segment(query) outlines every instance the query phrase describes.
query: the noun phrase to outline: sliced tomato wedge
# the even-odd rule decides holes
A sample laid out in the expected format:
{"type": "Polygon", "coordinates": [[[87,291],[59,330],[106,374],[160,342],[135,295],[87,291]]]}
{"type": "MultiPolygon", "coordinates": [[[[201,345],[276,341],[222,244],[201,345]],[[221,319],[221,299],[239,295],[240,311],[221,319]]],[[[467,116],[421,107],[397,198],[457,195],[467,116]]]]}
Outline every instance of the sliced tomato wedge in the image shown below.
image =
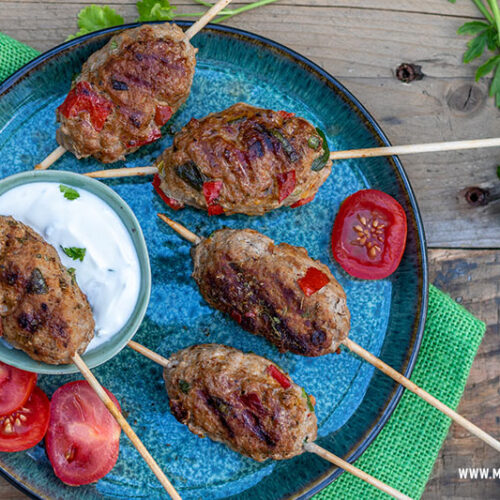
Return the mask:
{"type": "Polygon", "coordinates": [[[49,420],[50,405],[49,400],[43,391],[39,388],[35,387],[30,396],[23,406],[9,415],[0,416],[0,451],[5,452],[14,452],[28,449],[39,443],[43,438],[47,431],[49,420]]]}
{"type": "MultiPolygon", "coordinates": [[[[49,427],[46,439],[46,451],[57,477],[67,484],[74,486],[92,483],[105,476],[114,466],[118,458],[119,450],[120,427],[90,386],[86,381],[75,381],[60,387],[53,395],[50,407],[51,413],[49,427]]],[[[110,392],[106,391],[116,405],[120,408],[117,400],[110,392]]]]}
{"type": "Polygon", "coordinates": [[[403,255],[406,243],[407,229],[406,215],[401,205],[392,196],[377,190],[370,189],[359,191],[348,197],[342,204],[335,220],[332,233],[332,246],[333,256],[346,272],[355,277],[363,279],[383,279],[393,273],[399,265],[403,255]]]}
{"type": "Polygon", "coordinates": [[[9,415],[24,405],[30,396],[36,384],[38,374],[25,371],[0,362],[0,415],[9,415]]]}

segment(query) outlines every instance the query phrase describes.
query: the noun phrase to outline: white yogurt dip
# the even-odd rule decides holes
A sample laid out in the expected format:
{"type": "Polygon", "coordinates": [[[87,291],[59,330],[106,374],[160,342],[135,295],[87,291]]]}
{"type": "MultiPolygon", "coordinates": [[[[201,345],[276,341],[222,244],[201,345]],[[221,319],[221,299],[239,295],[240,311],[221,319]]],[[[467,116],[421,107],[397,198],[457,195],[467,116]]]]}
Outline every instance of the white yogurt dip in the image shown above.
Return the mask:
{"type": "Polygon", "coordinates": [[[70,200],[65,197],[60,188],[61,184],[54,182],[33,182],[18,186],[0,195],[0,215],[9,215],[32,228],[57,250],[63,264],[66,268],[74,268],[76,280],[80,288],[86,295],[91,306],[95,322],[95,332],[94,337],[87,348],[86,353],[106,341],[124,326],[134,310],[139,295],[140,273],[139,260],[132,240],[125,226],[117,214],[103,201],[95,195],[83,189],[67,185],[76,191],[79,195],[78,199],[70,200]],[[61,247],[86,249],[83,261],[71,259],[61,247]]]}

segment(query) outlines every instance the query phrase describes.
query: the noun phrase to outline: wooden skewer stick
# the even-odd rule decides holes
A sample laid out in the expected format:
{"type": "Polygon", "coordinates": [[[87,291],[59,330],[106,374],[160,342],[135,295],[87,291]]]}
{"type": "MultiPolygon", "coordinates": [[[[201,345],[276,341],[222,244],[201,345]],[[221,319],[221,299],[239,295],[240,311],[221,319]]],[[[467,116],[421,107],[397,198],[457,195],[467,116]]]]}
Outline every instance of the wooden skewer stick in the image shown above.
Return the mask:
{"type": "MultiPolygon", "coordinates": [[[[314,443],[307,443],[303,446],[305,451],[316,454],[324,459],[361,479],[397,499],[406,500],[411,500],[411,498],[403,494],[397,490],[364,472],[330,452],[314,443]]],[[[167,367],[169,363],[168,359],[143,346],[134,341],[129,341],[127,345],[137,352],[143,355],[162,366],[167,367]]]]}
{"type": "Polygon", "coordinates": [[[181,500],[180,496],[151,455],[147,449],[130,426],[126,420],[80,356],[77,352],[73,357],[73,361],[92,388],[107,408],[151,469],[167,492],[173,500],[181,500]]]}
{"type": "Polygon", "coordinates": [[[36,165],[35,165],[34,169],[37,170],[43,170],[48,168],[60,158],[66,151],[65,147],[59,146],[58,146],[55,150],[48,155],[42,162],[36,165]]]}
{"type": "MultiPolygon", "coordinates": [[[[420,397],[470,432],[498,451],[500,451],[500,442],[468,420],[463,417],[443,403],[422,389],[378,358],[348,338],[342,342],[347,348],[406,388],[420,397]]],[[[190,242],[195,243],[194,238],[198,238],[197,244],[200,240],[199,237],[182,226],[162,214],[158,214],[159,217],[182,236],[190,242]]]]}
{"type": "Polygon", "coordinates": [[[397,499],[406,500],[411,500],[411,498],[363,471],[337,456],[314,443],[304,443],[304,449],[309,452],[316,454],[324,459],[346,471],[397,499]]]}
{"type": "Polygon", "coordinates": [[[495,449],[500,452],[500,442],[465,418],[444,404],[427,392],[419,387],[407,378],[353,341],[347,338],[342,342],[347,348],[409,390],[449,417],[454,421],[495,449]]]}
{"type": "MultiPolygon", "coordinates": [[[[222,10],[233,0],[220,0],[212,6],[208,11],[185,32],[186,37],[189,41],[194,36],[222,10]]],[[[33,167],[38,170],[43,170],[48,168],[60,158],[66,151],[65,147],[59,146],[40,163],[33,167]]]]}
{"type": "Polygon", "coordinates": [[[226,7],[232,0],[219,0],[197,21],[188,29],[186,30],[185,34],[188,40],[195,36],[199,31],[215,17],[216,17],[218,13],[226,7]]]}
{"type": "Polygon", "coordinates": [[[496,147],[500,146],[500,138],[487,138],[489,139],[470,140],[430,143],[407,145],[384,147],[379,147],[331,152],[330,157],[331,160],[387,156],[422,153],[481,148],[496,147]]]}
{"type": "MultiPolygon", "coordinates": [[[[314,453],[318,455],[348,472],[376,487],[382,491],[398,499],[407,500],[411,500],[409,497],[373,477],[357,468],[328,451],[313,443],[304,444],[304,449],[309,452],[314,453]]],[[[134,341],[129,341],[127,345],[137,352],[145,356],[164,367],[167,367],[169,363],[168,359],[141,345],[134,341]]]]}
{"type": "MultiPolygon", "coordinates": [[[[471,140],[447,142],[429,143],[421,144],[371,148],[340,151],[334,151],[330,153],[331,160],[337,160],[357,158],[375,157],[432,152],[481,148],[496,147],[500,147],[500,138],[488,138],[490,139],[471,140]]],[[[125,168],[101,170],[84,174],[90,177],[99,178],[107,178],[137,176],[152,175],[158,173],[157,167],[152,166],[141,167],[125,168]]]]}
{"type": "Polygon", "coordinates": [[[158,169],[153,166],[147,166],[145,167],[129,167],[113,169],[108,169],[97,171],[84,173],[83,175],[94,178],[108,178],[121,177],[142,176],[153,175],[158,173],[158,169]]]}

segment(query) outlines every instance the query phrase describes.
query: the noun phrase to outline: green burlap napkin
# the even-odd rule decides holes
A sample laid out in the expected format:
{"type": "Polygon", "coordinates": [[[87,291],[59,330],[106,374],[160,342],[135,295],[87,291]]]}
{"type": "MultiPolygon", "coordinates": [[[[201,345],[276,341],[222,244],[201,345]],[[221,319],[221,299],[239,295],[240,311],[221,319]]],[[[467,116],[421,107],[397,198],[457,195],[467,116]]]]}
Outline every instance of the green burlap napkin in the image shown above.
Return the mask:
{"type": "MultiPolygon", "coordinates": [[[[392,486],[415,499],[421,496],[450,425],[451,420],[410,392],[405,391],[400,402],[389,420],[375,440],[356,462],[357,467],[392,486]]],[[[431,285],[429,291],[428,315],[422,344],[411,380],[451,407],[456,408],[463,392],[472,362],[485,330],[485,325],[446,295],[431,285]]],[[[390,498],[354,476],[343,473],[339,479],[316,495],[315,500],[328,500],[333,499],[352,500],[390,498]]],[[[0,82],[38,54],[35,50],[20,43],[0,33],[0,82]]]]}

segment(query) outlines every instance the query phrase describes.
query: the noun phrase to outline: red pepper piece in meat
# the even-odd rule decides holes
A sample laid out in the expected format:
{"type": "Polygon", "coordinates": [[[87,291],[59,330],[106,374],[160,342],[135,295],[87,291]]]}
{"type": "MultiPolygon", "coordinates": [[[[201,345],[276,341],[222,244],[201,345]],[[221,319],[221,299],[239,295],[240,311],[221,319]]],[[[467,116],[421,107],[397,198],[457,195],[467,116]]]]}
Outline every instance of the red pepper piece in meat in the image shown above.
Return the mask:
{"type": "Polygon", "coordinates": [[[147,138],[143,139],[136,140],[136,139],[131,140],[127,145],[128,148],[137,148],[142,146],[153,142],[161,138],[161,133],[159,129],[153,129],[153,130],[149,135],[147,138]]]}
{"type": "Polygon", "coordinates": [[[161,180],[157,173],[154,177],[152,184],[154,188],[163,201],[172,209],[177,210],[184,208],[184,204],[174,199],[167,196],[160,188],[161,180]]]}
{"type": "Polygon", "coordinates": [[[322,288],[330,282],[330,281],[327,275],[321,271],[313,267],[309,267],[306,272],[306,275],[298,280],[298,284],[306,296],[310,296],[322,288]]]}
{"type": "Polygon", "coordinates": [[[289,388],[291,385],[291,383],[288,377],[279,370],[277,369],[275,365],[269,365],[267,369],[269,374],[285,389],[289,388]]]}
{"type": "Polygon", "coordinates": [[[295,113],[291,113],[283,110],[279,110],[281,111],[278,111],[278,114],[286,120],[291,118],[295,116],[295,113]]]}
{"type": "Polygon", "coordinates": [[[112,103],[94,91],[88,82],[82,81],[77,84],[68,94],[64,102],[58,107],[58,111],[67,118],[77,116],[80,112],[85,111],[89,113],[91,123],[95,130],[100,131],[104,126],[106,120],[113,107],[112,103]]]}
{"type": "Polygon", "coordinates": [[[158,126],[162,126],[166,124],[171,117],[173,113],[173,111],[171,107],[167,105],[165,106],[157,106],[155,112],[155,122],[158,126]]]}
{"type": "Polygon", "coordinates": [[[207,205],[212,205],[219,196],[223,185],[223,181],[210,181],[203,183],[203,192],[207,205]]]}
{"type": "Polygon", "coordinates": [[[310,197],[299,200],[293,204],[292,203],[291,208],[296,208],[300,206],[302,206],[310,202],[315,198],[315,194],[310,197]]]}
{"type": "Polygon", "coordinates": [[[224,210],[222,206],[218,204],[214,205],[209,205],[208,208],[208,215],[211,216],[216,215],[220,215],[224,213],[224,210]]]}
{"type": "Polygon", "coordinates": [[[240,324],[242,320],[242,318],[241,314],[237,311],[233,310],[234,311],[231,311],[230,315],[234,321],[235,319],[235,321],[240,324]]]}
{"type": "Polygon", "coordinates": [[[215,203],[219,196],[223,185],[223,181],[209,181],[203,183],[203,192],[207,205],[208,215],[219,215],[224,212],[223,207],[219,204],[215,203]]]}
{"type": "Polygon", "coordinates": [[[278,174],[277,178],[279,193],[279,201],[280,203],[284,200],[294,191],[296,184],[296,177],[295,170],[291,170],[283,173],[278,174]]]}

